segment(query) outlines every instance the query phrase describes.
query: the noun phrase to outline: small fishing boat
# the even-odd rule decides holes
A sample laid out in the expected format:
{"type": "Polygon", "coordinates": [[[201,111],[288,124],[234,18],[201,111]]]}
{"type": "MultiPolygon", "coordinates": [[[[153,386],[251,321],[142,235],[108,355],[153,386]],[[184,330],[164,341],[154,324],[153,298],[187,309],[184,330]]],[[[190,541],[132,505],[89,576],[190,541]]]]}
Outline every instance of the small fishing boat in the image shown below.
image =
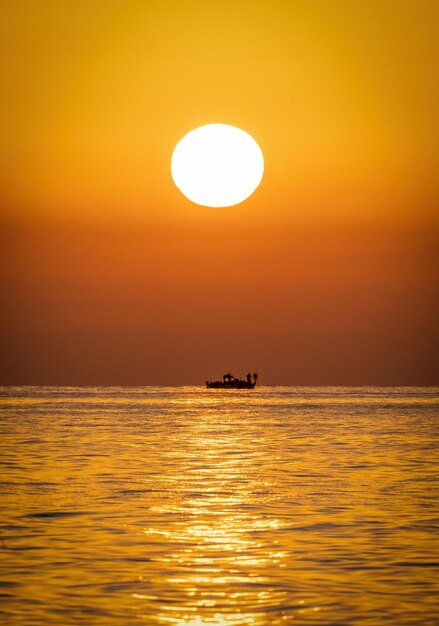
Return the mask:
{"type": "Polygon", "coordinates": [[[253,382],[252,379],[252,374],[247,374],[246,380],[241,379],[234,377],[231,373],[223,375],[223,381],[205,381],[206,387],[214,389],[253,389],[256,385],[258,375],[256,372],[253,376],[253,382]]]}

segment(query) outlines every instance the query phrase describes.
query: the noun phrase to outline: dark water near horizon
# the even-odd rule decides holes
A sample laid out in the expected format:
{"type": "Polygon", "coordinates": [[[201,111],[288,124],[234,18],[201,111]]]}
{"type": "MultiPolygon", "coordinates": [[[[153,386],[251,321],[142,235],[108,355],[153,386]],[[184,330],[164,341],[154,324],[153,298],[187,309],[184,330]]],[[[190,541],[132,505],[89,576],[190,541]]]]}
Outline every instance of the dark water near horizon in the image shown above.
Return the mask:
{"type": "Polygon", "coordinates": [[[439,388],[314,388],[260,387],[253,391],[206,390],[200,387],[160,388],[94,388],[0,387],[1,474],[0,479],[0,623],[7,625],[127,625],[214,626],[306,624],[438,624],[437,463],[439,388]]]}

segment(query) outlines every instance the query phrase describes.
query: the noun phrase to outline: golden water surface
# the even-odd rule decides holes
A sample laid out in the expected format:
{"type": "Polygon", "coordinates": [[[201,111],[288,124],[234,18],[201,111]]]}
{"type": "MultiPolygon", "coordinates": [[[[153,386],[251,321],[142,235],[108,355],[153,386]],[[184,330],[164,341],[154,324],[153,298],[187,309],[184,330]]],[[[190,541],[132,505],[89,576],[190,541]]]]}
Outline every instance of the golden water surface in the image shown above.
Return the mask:
{"type": "Polygon", "coordinates": [[[307,624],[438,624],[435,530],[437,511],[435,496],[438,389],[405,388],[260,388],[253,391],[226,391],[197,388],[27,388],[2,388],[0,409],[1,449],[0,622],[13,626],[45,624],[211,626],[307,624]]]}

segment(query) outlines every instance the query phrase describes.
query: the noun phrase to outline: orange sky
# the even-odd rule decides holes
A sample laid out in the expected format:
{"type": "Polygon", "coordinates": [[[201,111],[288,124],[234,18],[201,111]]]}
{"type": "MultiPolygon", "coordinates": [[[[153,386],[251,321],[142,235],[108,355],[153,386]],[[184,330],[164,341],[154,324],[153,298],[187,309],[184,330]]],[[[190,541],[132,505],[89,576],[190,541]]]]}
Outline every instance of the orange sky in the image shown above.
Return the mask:
{"type": "Polygon", "coordinates": [[[437,281],[435,166],[437,162],[437,2],[385,2],[168,2],[143,2],[16,2],[4,7],[1,23],[3,85],[0,148],[0,203],[2,222],[3,368],[1,383],[51,384],[197,384],[228,369],[239,375],[257,367],[266,384],[438,384],[435,340],[437,281]],[[265,156],[265,177],[255,194],[240,206],[210,210],[190,203],[174,186],[169,170],[173,147],[188,130],[213,121],[241,126],[256,139],[265,156]]]}

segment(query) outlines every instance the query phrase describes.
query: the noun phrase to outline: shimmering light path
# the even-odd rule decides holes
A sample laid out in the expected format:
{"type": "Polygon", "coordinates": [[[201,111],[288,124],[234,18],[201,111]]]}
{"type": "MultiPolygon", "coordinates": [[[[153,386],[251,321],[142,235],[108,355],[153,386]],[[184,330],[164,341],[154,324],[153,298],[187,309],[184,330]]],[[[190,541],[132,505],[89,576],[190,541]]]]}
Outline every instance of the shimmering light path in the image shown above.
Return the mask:
{"type": "Polygon", "coordinates": [[[438,624],[435,537],[435,456],[439,402],[437,389],[260,388],[251,393],[187,388],[9,388],[1,390],[1,481],[0,618],[7,625],[40,625],[46,624],[212,626],[304,624],[438,624]]]}

